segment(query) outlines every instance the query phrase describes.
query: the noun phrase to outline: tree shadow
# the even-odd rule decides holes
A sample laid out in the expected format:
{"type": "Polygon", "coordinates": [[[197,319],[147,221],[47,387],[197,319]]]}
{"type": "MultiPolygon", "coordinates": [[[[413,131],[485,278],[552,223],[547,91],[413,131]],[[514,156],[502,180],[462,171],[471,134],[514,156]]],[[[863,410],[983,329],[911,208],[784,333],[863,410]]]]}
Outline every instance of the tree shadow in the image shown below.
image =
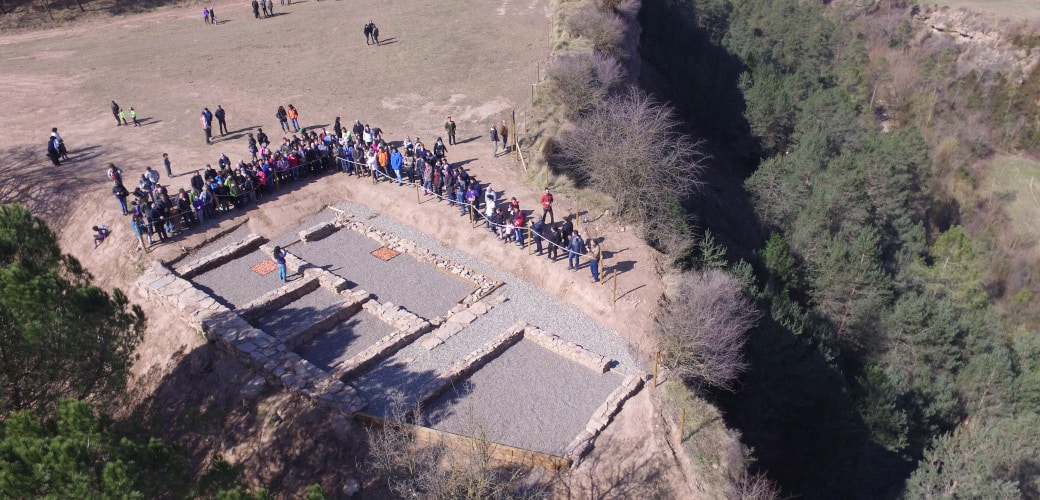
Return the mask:
{"type": "Polygon", "coordinates": [[[464,166],[470,163],[477,161],[477,159],[475,158],[469,158],[471,159],[462,160],[450,163],[454,166],[464,166]]]}
{"type": "Polygon", "coordinates": [[[19,203],[33,214],[46,220],[54,227],[63,227],[70,215],[66,207],[75,206],[73,202],[85,189],[94,187],[104,178],[103,167],[99,164],[95,168],[90,165],[101,156],[101,145],[90,145],[70,151],[70,159],[58,166],[53,166],[47,158],[44,148],[37,149],[24,146],[9,148],[2,153],[6,164],[0,171],[0,203],[19,203]]]}
{"type": "Polygon", "coordinates": [[[368,450],[364,432],[334,410],[322,405],[317,405],[296,393],[285,390],[278,380],[265,372],[260,379],[253,369],[210,343],[173,355],[173,366],[159,382],[156,390],[117,424],[125,431],[144,440],[153,436],[180,447],[189,457],[196,477],[209,468],[213,460],[233,451],[231,462],[247,471],[242,478],[263,485],[277,497],[298,497],[309,484],[320,483],[328,491],[337,491],[346,480],[361,473],[358,468],[368,450]],[[252,388],[257,380],[261,381],[258,392],[252,388]]]}

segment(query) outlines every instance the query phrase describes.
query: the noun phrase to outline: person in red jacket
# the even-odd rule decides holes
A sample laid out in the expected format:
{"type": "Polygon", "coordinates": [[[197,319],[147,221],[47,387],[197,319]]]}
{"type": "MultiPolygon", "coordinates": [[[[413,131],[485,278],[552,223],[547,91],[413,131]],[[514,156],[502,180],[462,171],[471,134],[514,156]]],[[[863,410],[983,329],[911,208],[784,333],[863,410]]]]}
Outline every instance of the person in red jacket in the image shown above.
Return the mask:
{"type": "Polygon", "coordinates": [[[546,187],[540,201],[543,209],[542,219],[544,220],[548,214],[549,222],[551,224],[555,223],[554,222],[554,218],[552,206],[553,202],[553,196],[550,192],[549,188],[546,187]]]}

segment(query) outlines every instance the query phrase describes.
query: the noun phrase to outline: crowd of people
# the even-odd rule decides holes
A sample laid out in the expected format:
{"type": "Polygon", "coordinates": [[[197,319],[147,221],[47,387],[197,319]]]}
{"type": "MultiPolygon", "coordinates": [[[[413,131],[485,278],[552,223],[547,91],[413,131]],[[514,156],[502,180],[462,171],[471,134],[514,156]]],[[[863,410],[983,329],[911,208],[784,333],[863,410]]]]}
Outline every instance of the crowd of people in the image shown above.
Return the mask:
{"type": "MultiPolygon", "coordinates": [[[[276,115],[286,136],[275,142],[259,127],[255,133],[248,133],[245,146],[250,156],[233,165],[227,154],[221,154],[214,167],[211,163],[192,173],[188,185],[175,190],[162,181],[159,171],[147,167],[131,190],[127,187],[121,168],[109,164],[108,175],[112,182],[112,192],[124,215],[128,215],[142,247],[165,241],[174,235],[260,202],[285,186],[336,172],[370,180],[374,183],[388,182],[417,187],[423,195],[445,201],[474,225],[480,223],[502,241],[519,245],[555,261],[566,256],[569,269],[579,270],[583,256],[588,260],[594,283],[598,282],[602,252],[595,238],[585,240],[575,229],[570,217],[556,222],[553,210],[553,195],[546,187],[539,201],[541,212],[536,218],[533,210],[525,212],[516,198],[500,201],[498,192],[489,185],[480,183],[463,165],[449,163],[447,146],[439,136],[430,148],[419,138],[408,137],[398,142],[385,140],[381,129],[358,120],[346,128],[338,116],[330,129],[300,129],[297,109],[290,104],[287,109],[279,105],[276,115]]],[[[168,154],[163,156],[167,176],[172,177],[168,154]]],[[[211,116],[206,108],[202,117],[204,128],[211,116]]],[[[454,123],[448,118],[450,132],[454,132],[454,123]]],[[[218,106],[222,123],[225,111],[218,106]]],[[[497,132],[504,124],[491,126],[497,132]]]]}

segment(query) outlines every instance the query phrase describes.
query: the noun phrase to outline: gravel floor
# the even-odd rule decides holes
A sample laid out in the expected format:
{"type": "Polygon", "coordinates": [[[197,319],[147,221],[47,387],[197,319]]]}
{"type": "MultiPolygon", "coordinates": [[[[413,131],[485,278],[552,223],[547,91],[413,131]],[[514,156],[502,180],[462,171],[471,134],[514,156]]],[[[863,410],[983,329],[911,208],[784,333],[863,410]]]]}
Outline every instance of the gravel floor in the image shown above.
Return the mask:
{"type": "Polygon", "coordinates": [[[315,365],[332,373],[338,364],[347,360],[374,344],[380,339],[394,331],[391,326],[365,311],[361,311],[349,319],[301,346],[297,351],[301,356],[315,365]]]}
{"type": "Polygon", "coordinates": [[[560,455],[566,447],[585,427],[591,415],[622,382],[622,377],[613,373],[600,374],[560,356],[530,341],[521,340],[475,373],[463,383],[441,396],[425,410],[426,423],[434,428],[458,434],[474,435],[481,429],[487,432],[493,441],[534,451],[560,455]]]}
{"type": "MultiPolygon", "coordinates": [[[[313,217],[287,231],[286,231],[271,239],[269,244],[273,246],[285,246],[298,241],[300,231],[325,222],[331,222],[335,220],[337,216],[336,212],[327,209],[319,212],[313,217]]],[[[288,248],[294,253],[301,247],[307,244],[300,242],[288,248]]]]}
{"type": "Polygon", "coordinates": [[[323,288],[318,288],[283,307],[269,312],[259,317],[253,325],[280,339],[288,339],[315,323],[324,319],[334,314],[342,308],[343,297],[323,288]]]}
{"type": "MultiPolygon", "coordinates": [[[[282,286],[277,270],[262,276],[253,271],[251,267],[271,258],[266,254],[258,249],[248,254],[238,258],[196,277],[192,280],[198,288],[209,293],[223,302],[231,308],[239,308],[266,293],[282,286]]],[[[299,276],[290,276],[289,279],[299,279],[299,276]]]]}
{"type": "Polygon", "coordinates": [[[417,261],[408,255],[400,254],[386,262],[373,256],[371,252],[383,246],[374,240],[349,229],[341,229],[331,235],[316,241],[294,245],[289,250],[315,266],[323,268],[374,294],[379,302],[391,302],[427,319],[444,315],[464,297],[473,291],[473,285],[417,261]]]}
{"type": "Polygon", "coordinates": [[[363,221],[367,224],[410,240],[441,255],[452,259],[506,283],[494,295],[503,294],[508,300],[433,351],[428,351],[414,343],[396,356],[400,359],[414,358],[426,368],[426,362],[440,367],[445,359],[460,359],[487,340],[487,335],[497,335],[521,320],[581,345],[590,350],[616,360],[621,367],[644,369],[643,363],[637,362],[625,341],[617,332],[605,327],[572,306],[561,303],[542,290],[510,274],[493,267],[461,251],[443,246],[435,239],[361,205],[343,201],[334,207],[363,221]],[[474,333],[478,323],[485,323],[478,334],[474,333]]]}

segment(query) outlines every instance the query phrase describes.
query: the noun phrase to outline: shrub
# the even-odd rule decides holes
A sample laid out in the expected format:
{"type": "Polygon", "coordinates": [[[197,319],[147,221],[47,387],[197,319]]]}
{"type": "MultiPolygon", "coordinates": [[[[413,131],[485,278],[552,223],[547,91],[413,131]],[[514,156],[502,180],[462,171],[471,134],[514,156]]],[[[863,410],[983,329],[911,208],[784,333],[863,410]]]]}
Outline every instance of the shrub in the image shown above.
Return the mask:
{"type": "Polygon", "coordinates": [[[556,58],[547,69],[549,78],[546,95],[553,104],[564,108],[568,118],[574,118],[598,105],[612,93],[623,80],[623,72],[619,63],[614,58],[595,51],[584,51],[564,54],[556,58]]]}
{"type": "Polygon", "coordinates": [[[611,196],[616,214],[643,225],[649,232],[646,236],[652,241],[664,237],[653,233],[654,227],[681,229],[685,224],[661,224],[661,217],[673,214],[676,202],[684,200],[698,184],[706,155],[701,151],[701,144],[681,135],[672,109],[653,100],[637,89],[614,97],[576,120],[574,129],[562,133],[556,147],[555,166],[574,175],[578,180],[611,196]]]}
{"type": "Polygon", "coordinates": [[[747,366],[742,352],[746,341],[745,334],[755,323],[759,315],[752,303],[743,294],[739,281],[727,272],[716,268],[683,273],[680,277],[675,294],[662,309],[664,313],[657,318],[656,331],[664,356],[664,364],[685,381],[696,386],[710,386],[731,390],[738,376],[747,366]]]}
{"type": "Polygon", "coordinates": [[[621,57],[626,55],[619,50],[626,36],[626,25],[623,19],[616,14],[600,9],[593,3],[589,2],[582,5],[566,19],[566,26],[571,36],[584,38],[597,50],[621,57]]]}

